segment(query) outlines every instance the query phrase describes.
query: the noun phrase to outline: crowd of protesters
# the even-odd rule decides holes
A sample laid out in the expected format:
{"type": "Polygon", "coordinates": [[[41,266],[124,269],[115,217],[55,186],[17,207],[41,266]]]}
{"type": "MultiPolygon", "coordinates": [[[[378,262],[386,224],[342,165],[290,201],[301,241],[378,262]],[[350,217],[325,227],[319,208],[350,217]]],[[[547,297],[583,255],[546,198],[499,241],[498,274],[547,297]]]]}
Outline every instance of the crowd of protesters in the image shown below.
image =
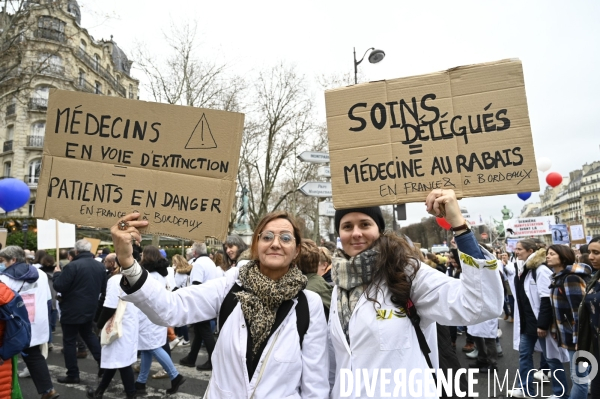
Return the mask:
{"type": "Polygon", "coordinates": [[[58,262],[43,250],[31,253],[13,245],[0,250],[0,281],[24,297],[32,327],[31,345],[22,353],[25,367],[18,377],[30,377],[42,399],[59,398],[46,363],[47,352],[54,349],[53,332],[60,320],[66,375],[56,378],[60,384],[81,384],[77,360],[91,355],[98,364],[99,385],[87,388],[86,397],[101,399],[119,370],[125,398],[134,398],[146,393],[153,358],[163,367],[151,377],[171,379],[167,394],[175,394],[186,380],[177,368],[190,367],[213,373],[207,391],[209,398],[233,397],[240,391],[244,397],[263,397],[340,398],[341,369],[437,367],[456,357],[456,335],[467,334],[467,343],[462,349],[478,372],[493,372],[502,353],[498,315],[512,323],[522,385],[507,393],[513,397],[536,397],[535,379],[551,381],[553,398],[586,398],[590,389],[593,398],[600,398],[600,376],[588,381],[589,368],[576,367],[578,349],[598,355],[600,283],[600,237],[594,238],[577,252],[565,245],[546,245],[535,239],[521,239],[512,254],[479,245],[463,221],[452,190],[435,190],[427,197],[428,210],[437,215],[443,203],[446,217],[455,232],[454,248],[442,255],[424,254],[409,239],[385,232],[385,224],[379,207],[336,210],[335,227],[340,237],[339,244],[303,239],[293,216],[285,212],[269,213],[258,223],[250,246],[236,235],[228,236],[220,249],[209,251],[204,243],[195,242],[186,254],[167,259],[165,251],[151,245],[140,247],[141,236],[138,229],[147,225],[133,212],[111,228],[115,252],[105,249],[93,255],[90,242],[80,239],[72,250],[60,250],[58,262]],[[175,345],[188,352],[176,365],[170,357],[175,345]],[[119,337],[107,338],[116,319],[121,320],[119,337]],[[209,360],[196,365],[201,345],[205,345],[209,360]],[[410,312],[411,305],[419,311],[420,323],[415,325],[410,312]],[[534,365],[534,352],[540,352],[540,367],[534,365]],[[565,374],[565,362],[571,362],[571,376],[565,374]],[[423,340],[429,343],[430,353],[422,348],[423,340]],[[447,348],[437,348],[447,339],[447,348]]]}

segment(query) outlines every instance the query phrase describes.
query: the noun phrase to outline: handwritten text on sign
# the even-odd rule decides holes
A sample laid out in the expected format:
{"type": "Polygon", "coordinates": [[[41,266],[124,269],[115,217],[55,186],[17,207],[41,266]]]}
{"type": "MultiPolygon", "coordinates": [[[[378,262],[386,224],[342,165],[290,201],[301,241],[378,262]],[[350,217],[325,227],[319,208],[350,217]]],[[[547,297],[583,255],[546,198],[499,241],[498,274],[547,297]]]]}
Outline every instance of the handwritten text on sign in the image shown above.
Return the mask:
{"type": "Polygon", "coordinates": [[[234,196],[243,121],[243,114],[195,108],[152,103],[54,90],[50,96],[42,171],[38,188],[37,217],[52,218],[67,222],[108,228],[119,218],[133,210],[139,211],[150,223],[146,232],[198,239],[208,236],[224,237],[234,196]]]}
{"type": "Polygon", "coordinates": [[[326,95],[328,128],[334,203],[336,208],[422,201],[430,190],[438,188],[453,188],[459,197],[513,193],[539,190],[521,66],[519,61],[510,60],[457,68],[434,74],[371,83],[328,91],[326,95]]]}

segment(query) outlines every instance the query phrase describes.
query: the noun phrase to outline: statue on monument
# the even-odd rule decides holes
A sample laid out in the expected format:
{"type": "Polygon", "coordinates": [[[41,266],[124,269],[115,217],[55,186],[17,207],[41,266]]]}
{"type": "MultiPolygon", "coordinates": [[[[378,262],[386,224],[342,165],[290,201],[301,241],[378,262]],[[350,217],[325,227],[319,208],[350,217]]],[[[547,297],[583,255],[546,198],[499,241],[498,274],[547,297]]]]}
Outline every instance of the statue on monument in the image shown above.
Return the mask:
{"type": "Polygon", "coordinates": [[[513,215],[512,211],[506,207],[506,205],[505,204],[501,210],[502,215],[502,220],[498,221],[494,218],[494,222],[496,225],[496,230],[499,236],[503,236],[505,235],[504,222],[506,220],[512,219],[513,215]]]}
{"type": "Polygon", "coordinates": [[[236,222],[234,227],[236,231],[251,231],[249,223],[249,203],[248,190],[246,186],[242,187],[241,205],[238,211],[239,215],[236,222]]]}

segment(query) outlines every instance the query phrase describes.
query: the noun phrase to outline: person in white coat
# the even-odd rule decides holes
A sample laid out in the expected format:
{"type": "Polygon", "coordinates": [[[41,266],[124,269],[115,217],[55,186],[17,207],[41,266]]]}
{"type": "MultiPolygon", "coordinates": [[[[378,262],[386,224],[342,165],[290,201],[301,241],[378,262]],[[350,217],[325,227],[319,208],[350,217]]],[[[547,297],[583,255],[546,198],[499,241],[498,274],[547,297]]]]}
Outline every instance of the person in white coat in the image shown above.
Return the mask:
{"type": "Polygon", "coordinates": [[[535,241],[531,239],[523,239],[518,242],[515,249],[515,253],[518,260],[516,273],[514,277],[514,293],[516,305],[514,311],[514,348],[519,351],[519,372],[523,386],[509,391],[509,396],[523,398],[536,396],[538,392],[533,382],[533,372],[529,372],[534,369],[533,356],[534,350],[542,351],[551,370],[550,378],[553,392],[551,399],[562,398],[567,394],[568,388],[566,374],[562,363],[569,361],[569,355],[567,350],[560,347],[555,339],[548,333],[553,321],[553,313],[550,298],[550,289],[552,270],[544,264],[546,259],[546,250],[538,247],[535,241]]]}
{"type": "MultiPolygon", "coordinates": [[[[167,338],[167,327],[156,323],[150,320],[146,314],[138,311],[139,319],[139,337],[137,349],[140,351],[141,355],[140,371],[135,386],[137,393],[145,393],[146,389],[146,383],[148,378],[153,356],[159,363],[167,373],[171,381],[171,388],[167,389],[167,394],[173,394],[177,392],[180,386],[185,382],[185,378],[179,373],[173,363],[169,353],[164,348],[167,338]]],[[[167,288],[168,262],[160,253],[158,248],[152,245],[148,245],[144,247],[142,254],[141,266],[158,285],[161,291],[172,292],[167,288]]],[[[158,298],[154,298],[151,300],[158,300],[158,298]]]]}
{"type": "Polygon", "coordinates": [[[322,303],[317,293],[304,290],[308,280],[292,262],[299,255],[301,241],[300,228],[288,212],[274,212],[264,216],[255,228],[252,244],[252,261],[242,267],[229,270],[226,276],[170,292],[148,276],[132,257],[132,242],[141,238],[138,228],[146,227],[149,221],[138,220],[140,213],[129,214],[111,228],[115,249],[125,277],[120,284],[128,295],[122,298],[135,304],[154,322],[163,325],[182,325],[216,318],[226,297],[236,301],[222,327],[212,358],[213,371],[206,395],[211,399],[241,397],[257,399],[284,398],[324,399],[329,397],[327,337],[327,326],[322,303]],[[296,307],[301,300],[307,308],[308,320],[298,320],[307,323],[306,332],[299,332],[296,307]]]}
{"type": "MultiPolygon", "coordinates": [[[[139,316],[139,311],[133,304],[126,304],[122,320],[122,336],[109,344],[102,346],[101,367],[104,371],[101,381],[96,389],[87,387],[87,397],[91,399],[102,399],[104,392],[109,386],[117,370],[119,371],[127,399],[136,398],[135,377],[132,365],[137,359],[139,316]]],[[[114,275],[108,280],[105,299],[97,324],[98,329],[102,330],[105,324],[116,312],[120,299],[124,294],[120,287],[121,273],[114,275]]]]}
{"type": "Polygon", "coordinates": [[[391,234],[384,234],[385,224],[379,207],[336,210],[335,226],[340,236],[345,258],[333,258],[332,278],[334,285],[329,323],[330,348],[334,354],[330,376],[333,386],[331,398],[347,397],[351,398],[378,397],[438,398],[434,379],[425,377],[425,370],[438,367],[436,321],[442,325],[469,325],[496,318],[502,312],[503,290],[497,271],[497,263],[492,254],[479,247],[462,215],[453,190],[432,190],[426,200],[427,211],[436,215],[444,215],[454,230],[463,271],[460,279],[452,278],[418,261],[418,253],[404,238],[391,234]],[[431,351],[428,361],[419,344],[418,336],[421,330],[431,351]],[[419,331],[411,322],[406,308],[415,309],[420,316],[419,331]],[[374,375],[378,371],[383,373],[388,369],[388,379],[374,375]],[[395,379],[405,381],[400,387],[395,379]]]}
{"type": "Polygon", "coordinates": [[[31,335],[30,346],[23,351],[23,359],[25,363],[38,392],[42,399],[57,399],[59,395],[54,388],[52,382],[45,357],[42,353],[42,347],[48,342],[49,332],[49,317],[48,306],[51,296],[47,275],[33,266],[26,263],[25,252],[19,246],[7,246],[0,251],[0,281],[4,283],[9,287],[20,294],[27,309],[31,326],[31,335]]]}

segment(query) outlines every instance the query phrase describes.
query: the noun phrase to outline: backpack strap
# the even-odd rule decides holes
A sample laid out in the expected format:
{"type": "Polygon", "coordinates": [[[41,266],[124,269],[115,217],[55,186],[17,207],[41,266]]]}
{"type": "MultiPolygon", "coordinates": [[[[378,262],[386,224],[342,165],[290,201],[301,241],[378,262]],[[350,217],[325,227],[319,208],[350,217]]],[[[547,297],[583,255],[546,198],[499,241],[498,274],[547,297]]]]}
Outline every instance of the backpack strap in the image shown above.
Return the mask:
{"type": "Polygon", "coordinates": [[[221,305],[218,318],[218,323],[219,331],[221,331],[224,324],[231,313],[236,306],[238,302],[237,298],[234,294],[243,290],[236,282],[231,288],[227,295],[225,297],[221,305]]]}
{"type": "Polygon", "coordinates": [[[417,312],[416,308],[413,303],[410,299],[408,299],[405,307],[405,311],[412,323],[416,333],[420,349],[425,357],[429,368],[433,370],[433,366],[429,355],[431,352],[423,332],[420,326],[420,317],[417,312]]]}
{"type": "MultiPolygon", "coordinates": [[[[298,302],[296,306],[297,329],[299,337],[300,347],[302,347],[304,337],[309,327],[310,321],[310,316],[308,302],[306,296],[303,291],[300,291],[297,298],[298,302]]],[[[238,302],[237,298],[234,294],[243,290],[243,288],[236,283],[235,283],[226,296],[221,305],[218,320],[219,331],[221,331],[223,326],[231,313],[236,306],[238,302]]]]}
{"type": "Polygon", "coordinates": [[[302,348],[303,340],[306,333],[309,327],[310,321],[310,316],[308,302],[305,294],[303,291],[299,291],[297,299],[298,301],[296,307],[297,329],[299,337],[300,345],[301,350],[302,348]]]}

